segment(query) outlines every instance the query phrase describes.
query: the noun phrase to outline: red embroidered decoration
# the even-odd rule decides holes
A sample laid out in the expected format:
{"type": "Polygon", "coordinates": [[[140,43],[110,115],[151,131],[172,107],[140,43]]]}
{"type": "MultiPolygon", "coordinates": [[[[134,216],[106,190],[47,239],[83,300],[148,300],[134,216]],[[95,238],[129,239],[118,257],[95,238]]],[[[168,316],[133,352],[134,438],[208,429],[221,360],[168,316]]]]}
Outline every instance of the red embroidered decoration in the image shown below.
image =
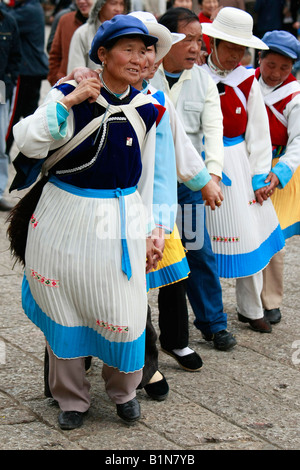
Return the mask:
{"type": "Polygon", "coordinates": [[[38,223],[38,222],[34,214],[31,216],[30,222],[32,227],[35,228],[36,228],[36,227],[38,223]]]}
{"type": "Polygon", "coordinates": [[[43,285],[53,287],[59,287],[60,282],[58,280],[46,278],[46,277],[39,274],[35,271],[32,268],[31,270],[31,276],[36,280],[42,283],[43,285]]]}
{"type": "Polygon", "coordinates": [[[238,242],[240,241],[239,237],[228,237],[216,236],[212,236],[212,241],[221,242],[238,242]]]}
{"type": "Polygon", "coordinates": [[[102,320],[97,320],[96,322],[98,326],[99,326],[112,332],[121,333],[128,333],[128,326],[122,326],[110,324],[108,322],[100,321],[102,320]]]}

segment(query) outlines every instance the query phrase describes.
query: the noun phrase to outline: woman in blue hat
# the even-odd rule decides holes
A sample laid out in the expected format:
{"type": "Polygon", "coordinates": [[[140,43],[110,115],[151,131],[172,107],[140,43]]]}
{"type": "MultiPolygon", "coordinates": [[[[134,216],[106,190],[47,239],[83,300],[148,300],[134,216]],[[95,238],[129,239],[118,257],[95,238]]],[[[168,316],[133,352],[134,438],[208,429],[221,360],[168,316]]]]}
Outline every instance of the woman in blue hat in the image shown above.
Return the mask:
{"type": "MultiPolygon", "coordinates": [[[[268,114],[273,152],[272,170],[267,180],[270,181],[270,193],[285,239],[289,238],[295,235],[300,235],[300,205],[299,201],[300,193],[300,133],[299,129],[300,115],[300,85],[292,73],[293,63],[300,58],[300,43],[291,32],[276,30],[265,34],[262,39],[270,50],[260,52],[259,62],[260,66],[256,71],[256,76],[259,82],[268,114]]],[[[284,251],[282,250],[274,256],[269,264],[263,271],[263,283],[262,298],[265,309],[265,315],[273,325],[281,320],[280,308],[283,296],[283,279],[284,251]]]]}
{"type": "Polygon", "coordinates": [[[23,306],[26,314],[45,333],[49,355],[49,385],[53,398],[58,401],[60,408],[59,423],[62,429],[74,429],[82,424],[84,414],[90,406],[89,384],[85,376],[84,357],[96,356],[104,362],[102,373],[108,395],[116,405],[118,415],[127,422],[133,422],[141,416],[135,390],[141,379],[144,362],[146,316],[147,312],[146,272],[154,267],[161,256],[160,250],[155,249],[150,237],[154,226],[152,212],[156,110],[147,98],[128,84],[141,73],[146,61],[146,47],[156,43],[157,38],[149,35],[146,26],[137,18],[118,15],[101,25],[93,41],[90,52],[92,60],[103,65],[101,94],[99,80],[93,78],[83,80],[77,87],[75,82],[61,84],[51,90],[42,106],[15,127],[14,134],[19,148],[26,156],[45,160],[44,171],[48,178],[29,225],[25,256],[25,271],[22,292],[23,306]]]}

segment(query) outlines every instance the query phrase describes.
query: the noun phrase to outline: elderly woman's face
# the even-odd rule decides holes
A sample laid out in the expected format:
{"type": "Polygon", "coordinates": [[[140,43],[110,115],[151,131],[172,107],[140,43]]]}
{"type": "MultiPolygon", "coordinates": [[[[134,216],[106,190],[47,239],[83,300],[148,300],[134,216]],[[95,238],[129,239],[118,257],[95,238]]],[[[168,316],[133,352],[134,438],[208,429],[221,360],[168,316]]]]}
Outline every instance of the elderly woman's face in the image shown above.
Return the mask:
{"type": "Polygon", "coordinates": [[[260,71],[264,82],[269,86],[274,87],[285,81],[288,77],[292,70],[293,64],[292,59],[287,57],[280,54],[272,53],[268,53],[266,57],[260,60],[260,71]]]}
{"type": "Polygon", "coordinates": [[[98,51],[99,58],[104,66],[103,77],[108,86],[114,91],[120,91],[125,86],[138,81],[145,66],[147,58],[146,55],[146,47],[143,41],[139,38],[124,37],[118,40],[118,41],[109,51],[102,47],[98,51]]]}
{"type": "Polygon", "coordinates": [[[155,47],[153,46],[148,46],[146,52],[146,63],[143,69],[142,70],[141,77],[145,79],[149,79],[153,78],[155,71],[154,66],[156,58],[156,54],[155,47]]]}
{"type": "Polygon", "coordinates": [[[243,58],[246,47],[225,41],[221,40],[221,41],[217,47],[217,55],[216,53],[213,41],[211,41],[212,53],[212,57],[213,63],[223,70],[232,70],[237,67],[240,62],[243,58]]]}

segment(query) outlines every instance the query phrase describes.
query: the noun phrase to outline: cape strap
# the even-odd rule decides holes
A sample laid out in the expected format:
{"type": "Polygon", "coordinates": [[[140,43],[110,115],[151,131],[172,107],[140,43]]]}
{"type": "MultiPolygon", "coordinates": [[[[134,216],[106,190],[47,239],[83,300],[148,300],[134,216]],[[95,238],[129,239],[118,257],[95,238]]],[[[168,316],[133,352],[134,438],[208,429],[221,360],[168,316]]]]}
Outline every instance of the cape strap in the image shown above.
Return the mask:
{"type": "Polygon", "coordinates": [[[288,122],[284,115],[277,110],[274,106],[275,104],[289,95],[293,96],[300,93],[300,87],[298,81],[294,81],[287,84],[268,94],[263,97],[265,103],[273,113],[280,122],[287,128],[288,122]]]}
{"type": "MultiPolygon", "coordinates": [[[[136,108],[145,104],[149,104],[151,100],[141,93],[138,93],[129,104],[116,106],[108,103],[104,97],[100,94],[96,101],[101,106],[106,108],[105,113],[91,121],[68,142],[62,147],[52,154],[44,163],[42,167],[42,174],[44,175],[48,174],[49,170],[55,165],[89,136],[99,128],[101,128],[111,115],[121,112],[123,112],[135,130],[138,140],[140,148],[141,148],[146,132],[146,127],[144,122],[136,109],[136,108]],[[99,124],[99,121],[102,118],[99,124]]],[[[74,81],[67,82],[76,87],[77,83],[74,81]]]]}

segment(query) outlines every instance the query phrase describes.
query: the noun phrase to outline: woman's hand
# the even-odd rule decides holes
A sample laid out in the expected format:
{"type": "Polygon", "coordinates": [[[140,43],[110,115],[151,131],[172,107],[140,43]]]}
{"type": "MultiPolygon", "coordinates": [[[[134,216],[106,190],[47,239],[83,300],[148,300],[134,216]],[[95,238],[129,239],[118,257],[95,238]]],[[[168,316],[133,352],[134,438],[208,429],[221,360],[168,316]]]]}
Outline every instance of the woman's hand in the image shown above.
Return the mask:
{"type": "Polygon", "coordinates": [[[205,200],[205,204],[206,206],[210,206],[211,210],[215,210],[216,207],[220,207],[222,202],[224,199],[224,197],[218,182],[219,178],[215,175],[211,175],[212,179],[201,189],[201,192],[203,200],[205,200]]]}
{"type": "Polygon", "coordinates": [[[262,207],[264,200],[265,202],[268,198],[267,191],[268,191],[268,187],[263,187],[258,189],[253,193],[255,193],[255,197],[258,204],[259,203],[262,207]]]}
{"type": "Polygon", "coordinates": [[[280,182],[276,174],[271,171],[265,181],[265,183],[270,183],[266,188],[266,192],[268,197],[269,197],[273,194],[275,189],[279,184],[280,182]]]}
{"type": "Polygon", "coordinates": [[[75,80],[79,84],[83,79],[88,78],[98,78],[100,81],[99,75],[101,71],[101,69],[94,70],[90,69],[87,67],[78,67],[74,69],[68,75],[62,78],[59,82],[59,84],[63,83],[67,81],[75,80]]]}
{"type": "Polygon", "coordinates": [[[63,97],[60,101],[66,106],[68,110],[73,106],[81,103],[86,100],[89,100],[89,102],[95,102],[98,97],[100,93],[101,86],[100,82],[99,78],[91,78],[83,79],[73,91],[67,95],[63,97]]]}
{"type": "Polygon", "coordinates": [[[152,236],[147,238],[146,239],[146,273],[148,273],[153,270],[157,268],[158,261],[162,260],[163,255],[162,251],[164,246],[164,242],[162,242],[160,237],[158,238],[152,238],[152,236]],[[159,245],[162,249],[158,248],[159,245]]]}

